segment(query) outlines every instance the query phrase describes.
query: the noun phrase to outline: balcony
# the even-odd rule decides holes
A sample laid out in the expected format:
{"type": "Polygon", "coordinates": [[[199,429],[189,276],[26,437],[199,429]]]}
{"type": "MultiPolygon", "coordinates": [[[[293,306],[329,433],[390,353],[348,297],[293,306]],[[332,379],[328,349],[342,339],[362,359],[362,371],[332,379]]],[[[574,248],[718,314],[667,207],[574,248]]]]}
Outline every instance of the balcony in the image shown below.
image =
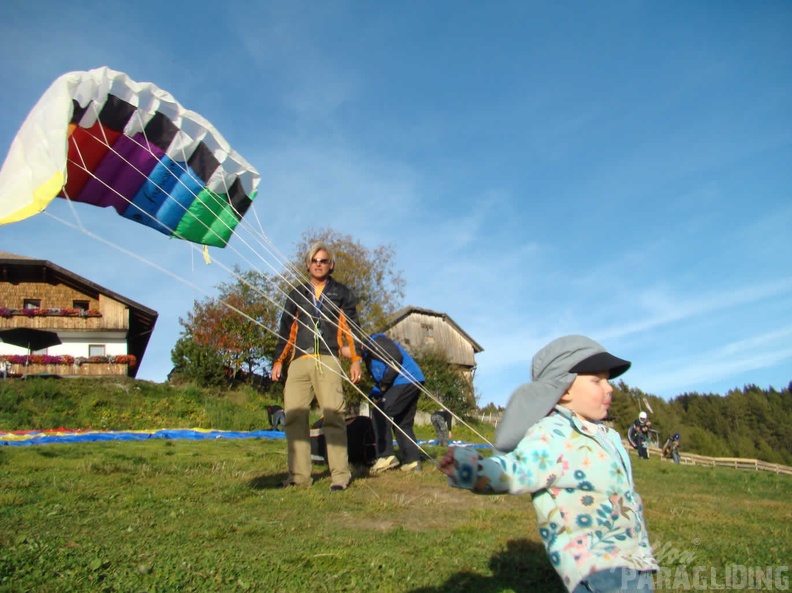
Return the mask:
{"type": "Polygon", "coordinates": [[[85,310],[69,308],[51,309],[34,308],[30,309],[20,309],[4,307],[0,307],[0,324],[4,328],[24,327],[48,330],[56,329],[65,331],[74,330],[96,330],[107,329],[107,323],[103,318],[103,314],[95,310],[85,310]]]}
{"type": "Polygon", "coordinates": [[[40,355],[10,355],[0,356],[0,363],[7,363],[8,375],[12,377],[22,377],[26,375],[56,375],[62,377],[127,376],[129,368],[137,364],[136,358],[132,355],[101,356],[83,357],[40,355]]]}

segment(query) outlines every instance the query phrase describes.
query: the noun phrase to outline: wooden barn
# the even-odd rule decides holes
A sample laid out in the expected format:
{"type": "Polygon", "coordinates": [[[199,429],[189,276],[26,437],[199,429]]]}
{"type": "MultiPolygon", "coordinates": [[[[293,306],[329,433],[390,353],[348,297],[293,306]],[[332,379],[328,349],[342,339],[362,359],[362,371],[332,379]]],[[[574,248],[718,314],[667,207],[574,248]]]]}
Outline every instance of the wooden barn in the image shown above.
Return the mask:
{"type": "Polygon", "coordinates": [[[4,329],[23,328],[55,332],[60,343],[33,351],[29,358],[26,346],[10,344],[10,339],[0,343],[0,358],[9,363],[11,375],[28,375],[89,376],[110,375],[135,377],[144,355],[158,316],[157,312],[45,260],[35,259],[0,251],[0,337],[4,329]]]}
{"type": "Polygon", "coordinates": [[[384,331],[388,336],[404,345],[411,352],[418,352],[426,348],[436,349],[445,354],[449,362],[459,366],[470,381],[472,381],[476,366],[475,355],[484,349],[470,336],[447,314],[412,306],[408,306],[398,311],[391,316],[384,331]]]}

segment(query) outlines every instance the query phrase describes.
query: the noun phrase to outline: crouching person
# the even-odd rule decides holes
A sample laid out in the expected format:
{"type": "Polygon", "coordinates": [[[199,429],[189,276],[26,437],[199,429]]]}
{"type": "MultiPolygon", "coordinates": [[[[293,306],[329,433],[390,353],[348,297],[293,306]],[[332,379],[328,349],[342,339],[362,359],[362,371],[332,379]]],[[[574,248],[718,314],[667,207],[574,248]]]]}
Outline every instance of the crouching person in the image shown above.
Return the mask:
{"type": "Polygon", "coordinates": [[[414,432],[414,421],[422,386],[426,380],[420,367],[401,344],[380,333],[372,335],[362,355],[367,368],[375,382],[373,396],[375,403],[373,417],[377,443],[377,460],[371,471],[376,473],[399,467],[404,472],[420,472],[422,468],[419,451],[414,432]],[[401,463],[395,454],[393,443],[394,435],[402,457],[401,463]]]}

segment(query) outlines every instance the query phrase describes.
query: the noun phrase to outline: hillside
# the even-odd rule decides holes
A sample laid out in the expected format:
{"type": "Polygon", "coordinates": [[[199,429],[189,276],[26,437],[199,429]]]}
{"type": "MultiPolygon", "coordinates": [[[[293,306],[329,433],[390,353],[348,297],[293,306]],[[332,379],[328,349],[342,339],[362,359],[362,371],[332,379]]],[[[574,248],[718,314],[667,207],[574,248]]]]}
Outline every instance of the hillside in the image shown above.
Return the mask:
{"type": "Polygon", "coordinates": [[[268,427],[266,407],[271,402],[262,394],[251,388],[239,388],[232,390],[203,389],[191,386],[176,386],[126,378],[97,379],[45,379],[0,381],[0,430],[27,430],[56,428],[60,427],[101,430],[119,430],[165,428],[211,428],[223,430],[254,430],[268,427]]]}
{"type": "MultiPolygon", "coordinates": [[[[276,396],[243,386],[230,390],[177,386],[123,378],[108,379],[48,379],[0,381],[0,431],[61,428],[108,430],[199,428],[248,431],[269,428],[265,406],[277,402],[276,396]]],[[[726,396],[685,394],[668,401],[644,393],[621,382],[615,389],[611,411],[614,426],[624,436],[641,409],[652,408],[650,417],[662,440],[675,433],[682,434],[682,451],[708,456],[754,458],[773,463],[792,465],[792,395],[789,390],[763,390],[753,386],[729,392],[726,396]]]]}

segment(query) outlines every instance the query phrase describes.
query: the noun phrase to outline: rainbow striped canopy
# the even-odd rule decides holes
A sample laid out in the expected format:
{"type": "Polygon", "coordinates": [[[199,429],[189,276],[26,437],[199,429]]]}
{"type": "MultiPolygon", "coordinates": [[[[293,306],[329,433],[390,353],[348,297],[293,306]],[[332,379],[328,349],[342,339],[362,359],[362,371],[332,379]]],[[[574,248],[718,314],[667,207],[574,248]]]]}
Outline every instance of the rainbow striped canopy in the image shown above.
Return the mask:
{"type": "Polygon", "coordinates": [[[105,67],[87,71],[70,72],[58,78],[35,105],[15,137],[0,173],[0,225],[19,221],[43,211],[55,196],[102,207],[112,206],[122,216],[153,228],[167,235],[201,244],[224,247],[255,197],[259,180],[259,173],[230,146],[218,131],[200,115],[184,108],[168,93],[149,83],[137,83],[123,73],[105,67]]]}

